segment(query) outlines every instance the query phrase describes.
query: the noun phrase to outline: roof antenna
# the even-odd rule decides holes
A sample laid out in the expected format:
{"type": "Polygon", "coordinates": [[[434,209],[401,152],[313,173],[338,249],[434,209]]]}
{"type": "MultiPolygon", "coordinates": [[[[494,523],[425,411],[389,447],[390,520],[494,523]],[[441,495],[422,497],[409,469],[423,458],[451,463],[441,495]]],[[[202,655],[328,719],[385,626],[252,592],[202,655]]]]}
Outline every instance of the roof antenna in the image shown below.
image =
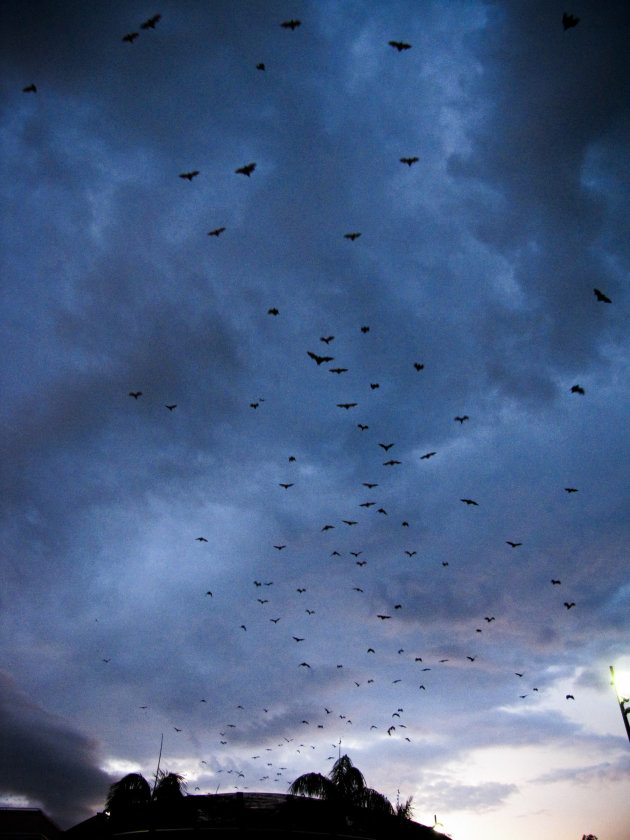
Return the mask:
{"type": "Polygon", "coordinates": [[[159,775],[161,758],[163,745],[163,732],[161,735],[161,741],[159,753],[157,766],[155,774],[154,784],[152,793],[150,798],[153,798],[155,794],[155,790],[156,788],[159,775]]]}

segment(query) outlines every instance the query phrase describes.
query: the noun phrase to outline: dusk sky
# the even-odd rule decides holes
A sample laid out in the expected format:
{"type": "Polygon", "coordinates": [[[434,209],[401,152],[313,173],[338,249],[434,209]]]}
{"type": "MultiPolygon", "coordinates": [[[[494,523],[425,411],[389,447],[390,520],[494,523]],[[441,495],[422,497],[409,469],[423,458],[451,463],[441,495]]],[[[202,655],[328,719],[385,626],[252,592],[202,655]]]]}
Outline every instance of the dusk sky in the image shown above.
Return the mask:
{"type": "Polygon", "coordinates": [[[41,807],[64,828],[103,809],[109,784],[131,771],[154,775],[163,735],[162,769],[183,773],[190,793],[282,791],[302,772],[325,772],[346,752],[371,785],[394,801],[413,796],[415,819],[461,840],[628,839],[630,751],[608,667],[630,676],[630,292],[630,6],[625,2],[357,0],[174,0],[86,3],[73,0],[2,0],[1,11],[2,534],[0,606],[0,803],[41,807]],[[565,11],[580,19],[565,30],[565,11]]]}

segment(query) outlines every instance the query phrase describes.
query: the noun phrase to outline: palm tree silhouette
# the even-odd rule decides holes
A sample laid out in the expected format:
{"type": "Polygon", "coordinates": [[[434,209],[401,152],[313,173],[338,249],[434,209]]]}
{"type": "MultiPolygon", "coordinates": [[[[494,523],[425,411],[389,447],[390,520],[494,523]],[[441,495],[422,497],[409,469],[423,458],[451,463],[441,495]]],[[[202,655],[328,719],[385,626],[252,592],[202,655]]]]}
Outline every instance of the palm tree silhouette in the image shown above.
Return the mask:
{"type": "Polygon", "coordinates": [[[106,802],[105,809],[114,823],[128,827],[146,826],[152,811],[158,811],[161,820],[177,816],[184,794],[186,785],[182,774],[160,771],[157,776],[152,792],[147,780],[140,773],[130,773],[110,786],[106,802]]]}
{"type": "Polygon", "coordinates": [[[351,760],[347,755],[343,755],[335,762],[328,776],[313,772],[302,775],[293,781],[289,787],[289,793],[299,795],[323,799],[343,809],[350,807],[364,808],[377,813],[390,815],[395,812],[387,797],[366,785],[365,778],[359,769],[353,765],[351,760]]]}

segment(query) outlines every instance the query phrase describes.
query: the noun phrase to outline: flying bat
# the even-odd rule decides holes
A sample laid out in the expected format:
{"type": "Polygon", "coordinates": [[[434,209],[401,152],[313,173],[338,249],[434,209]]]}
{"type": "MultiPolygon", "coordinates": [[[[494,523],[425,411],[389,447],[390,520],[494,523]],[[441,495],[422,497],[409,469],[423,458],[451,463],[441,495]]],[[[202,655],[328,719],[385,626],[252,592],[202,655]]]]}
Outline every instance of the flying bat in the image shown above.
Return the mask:
{"type": "Polygon", "coordinates": [[[420,457],[421,460],[430,458],[436,454],[436,452],[432,451],[433,452],[429,452],[420,457]]]}
{"type": "Polygon", "coordinates": [[[353,403],[349,403],[337,404],[337,407],[339,407],[343,408],[347,410],[358,405],[354,401],[353,403]]]}
{"type": "Polygon", "coordinates": [[[157,24],[161,18],[161,14],[156,14],[149,18],[140,25],[140,28],[144,30],[154,29],[157,24]]]}
{"type": "Polygon", "coordinates": [[[495,620],[496,620],[494,616],[490,616],[490,617],[487,616],[483,618],[489,623],[495,620]]]}
{"type": "Polygon", "coordinates": [[[369,487],[367,488],[372,489],[378,486],[378,484],[376,483],[365,483],[364,481],[363,486],[369,487]]]}
{"type": "Polygon", "coordinates": [[[304,667],[309,668],[311,667],[308,663],[304,662],[302,662],[299,667],[304,667]]]}
{"type": "Polygon", "coordinates": [[[357,424],[358,428],[362,430],[363,431],[368,429],[369,427],[369,426],[362,424],[357,424]]]}
{"type": "Polygon", "coordinates": [[[578,488],[566,487],[565,490],[568,493],[573,493],[578,492],[578,488]]]}
{"type": "Polygon", "coordinates": [[[227,229],[224,227],[220,227],[213,230],[208,233],[208,236],[213,236],[218,237],[221,233],[225,231],[227,229]]]}
{"type": "Polygon", "coordinates": [[[287,489],[295,485],[292,483],[280,483],[279,486],[284,487],[282,488],[287,489]]]}
{"type": "Polygon", "coordinates": [[[350,233],[344,234],[344,238],[348,239],[352,241],[356,240],[357,238],[361,236],[361,232],[352,232],[354,233],[350,233]]]}
{"type": "Polygon", "coordinates": [[[478,504],[477,502],[471,499],[463,498],[459,500],[469,505],[473,505],[477,506],[478,504]]]}
{"type": "Polygon", "coordinates": [[[361,332],[364,333],[365,333],[369,332],[370,328],[369,326],[362,326],[361,328],[361,332]]]}
{"type": "Polygon", "coordinates": [[[551,579],[552,586],[553,585],[560,585],[561,583],[561,581],[557,579],[551,579]]]}
{"type": "Polygon", "coordinates": [[[411,167],[413,163],[418,162],[419,158],[416,156],[412,157],[406,157],[400,158],[400,162],[404,163],[411,167]]]}
{"type": "Polygon", "coordinates": [[[283,22],[279,25],[283,28],[290,29],[293,31],[299,26],[301,25],[301,20],[292,19],[283,22]]]}
{"type": "Polygon", "coordinates": [[[197,540],[196,541],[204,542],[208,542],[208,540],[204,537],[199,537],[195,539],[197,540]]]}
{"type": "Polygon", "coordinates": [[[267,314],[273,315],[276,316],[279,314],[279,310],[277,308],[273,307],[269,309],[268,308],[267,314]]]}
{"type": "Polygon", "coordinates": [[[382,620],[390,619],[391,617],[392,616],[382,614],[378,614],[377,617],[382,620]]]}
{"type": "Polygon", "coordinates": [[[462,425],[465,420],[469,420],[469,416],[468,415],[465,415],[461,416],[457,416],[453,419],[461,423],[462,425]]]}
{"type": "Polygon", "coordinates": [[[346,372],[349,370],[346,368],[336,368],[334,369],[330,369],[330,372],[338,374],[340,374],[344,372],[346,372]]]}
{"type": "Polygon", "coordinates": [[[562,16],[562,22],[564,31],[576,26],[579,22],[580,18],[577,17],[569,13],[564,12],[562,16]]]}
{"type": "Polygon", "coordinates": [[[334,360],[334,357],[325,356],[321,356],[311,351],[307,351],[307,355],[311,358],[316,362],[318,366],[326,362],[330,362],[334,360]]]}
{"type": "Polygon", "coordinates": [[[594,293],[596,296],[597,300],[601,302],[610,303],[612,302],[610,298],[609,298],[602,292],[598,289],[596,288],[594,289],[594,293]]]}
{"type": "Polygon", "coordinates": [[[350,526],[358,524],[357,523],[357,521],[342,520],[344,523],[350,526]]]}
{"type": "Polygon", "coordinates": [[[575,602],[564,602],[564,606],[569,610],[570,609],[576,605],[575,602]]]}
{"type": "Polygon", "coordinates": [[[286,543],[285,545],[274,545],[274,548],[278,549],[276,550],[281,550],[285,548],[286,547],[286,543]]]}
{"type": "Polygon", "coordinates": [[[417,552],[418,551],[410,551],[406,550],[405,553],[410,557],[414,556],[417,552]]]}
{"type": "Polygon", "coordinates": [[[424,364],[415,362],[414,364],[414,368],[418,371],[424,369],[424,364]]]}
{"type": "Polygon", "coordinates": [[[393,443],[385,444],[381,443],[377,444],[386,451],[387,451],[395,444],[393,443]]]}
{"type": "Polygon", "coordinates": [[[514,548],[519,546],[523,544],[520,542],[513,542],[508,540],[508,541],[505,542],[513,548],[514,548]]]}
{"type": "Polygon", "coordinates": [[[140,36],[138,32],[131,32],[122,37],[122,41],[125,42],[133,43],[136,38],[140,36]]]}
{"type": "Polygon", "coordinates": [[[261,62],[256,65],[256,69],[263,71],[265,70],[265,64],[261,62]]]}
{"type": "Polygon", "coordinates": [[[180,178],[189,180],[190,181],[199,174],[199,170],[193,170],[195,171],[186,172],[179,175],[180,178]]]}
{"type": "Polygon", "coordinates": [[[177,404],[166,404],[165,406],[169,411],[173,411],[177,406],[177,404]]]}
{"type": "Polygon", "coordinates": [[[355,561],[357,565],[361,567],[367,564],[367,561],[363,560],[363,561],[356,560],[358,561],[355,561]]]}
{"type": "Polygon", "coordinates": [[[383,465],[391,466],[392,465],[400,465],[402,462],[398,460],[391,459],[388,461],[383,463],[383,465]]]}
{"type": "Polygon", "coordinates": [[[238,174],[243,174],[249,177],[256,167],[256,163],[250,163],[239,168],[234,171],[238,174]]]}
{"type": "Polygon", "coordinates": [[[142,394],[141,390],[136,392],[129,392],[129,396],[134,398],[137,400],[142,394]]]}
{"type": "Polygon", "coordinates": [[[324,337],[320,337],[320,341],[325,342],[323,343],[329,344],[334,338],[335,337],[331,335],[331,336],[324,337]]]}
{"type": "Polygon", "coordinates": [[[576,384],[571,387],[571,392],[574,393],[578,393],[583,395],[585,392],[584,388],[578,384],[576,384]]]}
{"type": "Polygon", "coordinates": [[[26,93],[31,92],[36,93],[37,89],[35,84],[30,84],[22,89],[22,91],[26,93]]]}
{"type": "Polygon", "coordinates": [[[392,40],[388,42],[391,46],[395,48],[400,52],[411,48],[410,44],[400,41],[394,41],[392,40]]]}
{"type": "Polygon", "coordinates": [[[572,694],[568,694],[565,696],[568,701],[570,699],[573,700],[575,699],[573,695],[572,694]]]}
{"type": "Polygon", "coordinates": [[[293,636],[292,638],[297,642],[303,641],[304,639],[304,637],[299,637],[293,636]]]}
{"type": "Polygon", "coordinates": [[[378,383],[371,383],[370,386],[372,390],[377,389],[380,387],[378,383]]]}

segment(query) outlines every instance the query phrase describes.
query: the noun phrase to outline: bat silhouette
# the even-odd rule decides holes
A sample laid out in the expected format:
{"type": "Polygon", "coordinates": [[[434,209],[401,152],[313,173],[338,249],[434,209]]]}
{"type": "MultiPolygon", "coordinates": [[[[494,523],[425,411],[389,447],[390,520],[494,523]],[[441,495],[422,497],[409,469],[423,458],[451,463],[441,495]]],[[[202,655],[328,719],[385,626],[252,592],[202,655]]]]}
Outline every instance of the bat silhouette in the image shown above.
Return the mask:
{"type": "Polygon", "coordinates": [[[565,490],[568,493],[573,493],[578,492],[578,488],[566,487],[565,490]]]}
{"type": "Polygon", "coordinates": [[[403,462],[397,460],[392,459],[382,464],[388,466],[395,465],[399,465],[403,462]]]}
{"type": "Polygon", "coordinates": [[[571,393],[578,393],[583,395],[585,392],[584,388],[578,384],[576,384],[571,387],[571,393]]]}
{"type": "Polygon", "coordinates": [[[286,547],[286,543],[285,545],[274,545],[274,548],[278,549],[276,550],[281,550],[285,548],[286,547]]]}
{"type": "Polygon", "coordinates": [[[372,390],[377,389],[380,387],[378,383],[371,383],[370,386],[372,390]]]}
{"type": "Polygon", "coordinates": [[[136,38],[140,36],[138,32],[131,32],[122,37],[122,41],[125,42],[133,43],[136,38]]]}
{"type": "Polygon", "coordinates": [[[357,521],[342,520],[344,523],[350,526],[358,524],[357,521]]]}
{"type": "Polygon", "coordinates": [[[575,602],[564,602],[564,606],[569,610],[570,609],[576,605],[575,602]]]}
{"type": "Polygon", "coordinates": [[[393,443],[387,444],[379,443],[378,445],[386,451],[387,451],[395,444],[393,443]]]}
{"type": "Polygon", "coordinates": [[[424,364],[415,362],[414,364],[414,368],[418,371],[424,369],[424,364]]]}
{"type": "Polygon", "coordinates": [[[596,288],[594,289],[594,293],[596,296],[597,300],[601,302],[610,303],[612,302],[610,298],[608,297],[602,292],[598,289],[596,288]]]}
{"type": "Polygon", "coordinates": [[[376,483],[365,483],[364,481],[363,486],[369,487],[367,488],[372,489],[378,486],[378,484],[376,483]]]}
{"type": "Polygon", "coordinates": [[[521,542],[517,542],[507,541],[505,542],[513,548],[520,546],[521,545],[523,544],[521,542]]]}
{"type": "Polygon", "coordinates": [[[346,368],[336,368],[334,369],[330,369],[330,372],[338,374],[340,374],[344,372],[346,372],[349,370],[346,368]]]}
{"type": "Polygon", "coordinates": [[[265,70],[265,64],[261,62],[256,65],[256,69],[263,71],[265,70]]]}
{"type": "Polygon", "coordinates": [[[208,236],[213,236],[218,237],[221,233],[225,231],[227,229],[224,227],[220,227],[213,230],[208,233],[208,236]]]}
{"type": "Polygon", "coordinates": [[[161,14],[156,14],[149,18],[140,25],[140,28],[144,30],[154,29],[157,24],[161,18],[161,14]]]}
{"type": "Polygon", "coordinates": [[[213,592],[208,590],[205,594],[206,594],[206,596],[214,597],[213,596],[213,592]]]}
{"type": "Polygon", "coordinates": [[[362,424],[357,424],[358,428],[363,431],[369,429],[369,426],[362,424]]]}
{"type": "Polygon", "coordinates": [[[284,487],[282,488],[287,489],[295,485],[292,483],[280,483],[279,486],[284,487]]]}
{"type": "Polygon", "coordinates": [[[382,614],[378,614],[377,617],[382,620],[390,619],[391,617],[392,616],[382,614]]]}
{"type": "Polygon", "coordinates": [[[431,452],[429,452],[420,457],[421,460],[426,459],[428,459],[432,457],[437,453],[433,451],[431,452]]]}
{"type": "Polygon", "coordinates": [[[369,332],[370,328],[369,326],[362,326],[361,328],[361,332],[364,333],[365,333],[369,332]]]}
{"type": "Polygon", "coordinates": [[[573,695],[572,694],[568,694],[565,697],[568,701],[569,699],[573,700],[575,699],[573,695]]]}
{"type": "Polygon", "coordinates": [[[279,314],[279,310],[277,308],[273,307],[269,309],[268,310],[267,314],[273,315],[276,316],[279,314]]]}
{"type": "Polygon", "coordinates": [[[332,336],[322,337],[320,337],[320,341],[321,341],[327,344],[334,339],[334,336],[330,335],[332,336]]]}
{"type": "Polygon", "coordinates": [[[388,42],[392,47],[396,48],[398,52],[411,48],[410,44],[400,41],[394,41],[392,40],[388,42]]]}
{"type": "Polygon", "coordinates": [[[418,551],[407,551],[406,549],[405,554],[406,552],[407,556],[411,557],[418,553],[416,552],[418,551]]]}
{"type": "Polygon", "coordinates": [[[565,12],[562,16],[562,22],[564,31],[576,26],[579,22],[580,18],[573,15],[565,12]]]}
{"type": "Polygon", "coordinates": [[[249,177],[256,167],[256,163],[250,163],[239,168],[234,171],[238,174],[243,174],[249,177]]]}
{"type": "Polygon", "coordinates": [[[469,420],[469,416],[468,415],[465,415],[461,416],[457,416],[453,419],[461,423],[462,425],[465,420],[469,420]]]}
{"type": "Polygon", "coordinates": [[[195,171],[186,172],[179,175],[180,178],[189,180],[190,181],[199,174],[199,170],[193,170],[195,171]]]}
{"type": "Polygon", "coordinates": [[[334,357],[325,356],[321,356],[311,351],[307,351],[307,355],[311,358],[316,362],[318,366],[325,362],[330,362],[334,360],[334,357]]]}
{"type": "Polygon", "coordinates": [[[128,396],[132,397],[137,400],[142,394],[141,390],[136,392],[129,392],[128,396]]]}
{"type": "Polygon", "coordinates": [[[418,162],[419,158],[416,156],[412,157],[406,157],[400,158],[400,162],[406,164],[410,167],[411,167],[413,163],[418,162]]]}
{"type": "Polygon", "coordinates": [[[31,92],[36,93],[37,89],[35,84],[30,84],[22,89],[22,91],[26,93],[31,92]]]}
{"type": "Polygon", "coordinates": [[[473,505],[477,506],[478,504],[477,502],[471,499],[463,498],[459,500],[469,505],[473,505]]]}
{"type": "Polygon", "coordinates": [[[551,579],[552,586],[553,585],[560,585],[561,583],[561,581],[557,579],[551,579]]]}
{"type": "Polygon", "coordinates": [[[352,241],[356,240],[357,238],[361,236],[361,232],[352,232],[354,233],[350,233],[344,234],[344,238],[346,238],[352,241]]]}
{"type": "Polygon", "coordinates": [[[354,401],[353,403],[349,403],[337,404],[337,407],[339,407],[343,408],[347,410],[358,405],[354,401]]]}
{"type": "Polygon", "coordinates": [[[283,22],[279,25],[283,28],[290,29],[293,31],[299,26],[301,25],[301,20],[292,19],[283,22]]]}
{"type": "Polygon", "coordinates": [[[489,623],[495,620],[496,620],[494,616],[489,617],[487,616],[483,618],[489,623]]]}

